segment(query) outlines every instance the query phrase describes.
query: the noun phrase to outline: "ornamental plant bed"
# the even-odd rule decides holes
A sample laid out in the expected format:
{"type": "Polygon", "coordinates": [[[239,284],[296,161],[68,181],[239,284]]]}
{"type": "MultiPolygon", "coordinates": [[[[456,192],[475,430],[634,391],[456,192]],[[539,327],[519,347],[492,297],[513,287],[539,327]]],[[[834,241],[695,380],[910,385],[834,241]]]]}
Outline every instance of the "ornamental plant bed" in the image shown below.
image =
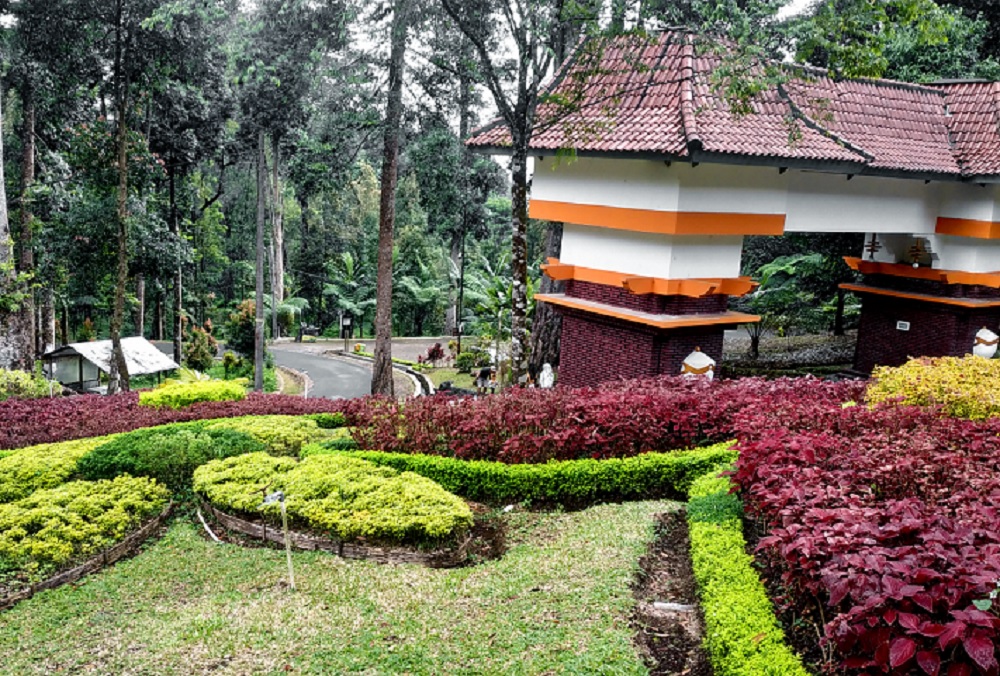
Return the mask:
{"type": "Polygon", "coordinates": [[[975,601],[987,598],[1000,578],[1000,420],[976,422],[940,417],[935,410],[896,406],[842,408],[787,402],[761,407],[742,416],[746,427],[734,481],[739,485],[748,514],[765,525],[767,532],[758,545],[758,557],[773,585],[786,591],[781,602],[799,615],[816,613],[825,618],[822,644],[834,652],[818,670],[840,669],[850,673],[996,674],[1000,617],[976,608],[975,601]]]}

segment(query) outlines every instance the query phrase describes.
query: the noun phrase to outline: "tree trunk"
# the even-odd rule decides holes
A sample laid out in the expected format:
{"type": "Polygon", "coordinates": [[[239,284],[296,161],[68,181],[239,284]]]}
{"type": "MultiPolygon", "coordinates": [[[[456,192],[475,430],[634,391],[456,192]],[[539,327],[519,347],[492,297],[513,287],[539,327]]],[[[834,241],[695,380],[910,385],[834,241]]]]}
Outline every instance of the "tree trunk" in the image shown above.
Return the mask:
{"type": "MultiPolygon", "coordinates": [[[[561,329],[561,316],[550,304],[544,303],[536,303],[532,326],[531,340],[530,369],[531,373],[538,374],[545,363],[555,366],[559,364],[561,329]]],[[[545,259],[561,257],[562,222],[550,222],[546,232],[545,259]]],[[[546,275],[542,276],[539,293],[562,293],[565,286],[563,282],[553,280],[546,275]]]]}
{"type": "MultiPolygon", "coordinates": [[[[23,109],[22,138],[23,151],[22,158],[22,175],[19,243],[20,242],[19,272],[29,274],[34,274],[33,227],[33,218],[30,194],[35,178],[35,110],[33,88],[29,82],[25,82],[23,93],[24,100],[23,109]]],[[[22,305],[22,325],[27,330],[24,338],[26,342],[25,351],[33,356],[37,356],[39,345],[36,317],[36,307],[34,294],[28,293],[22,305]]]]}
{"type": "MultiPolygon", "coordinates": [[[[173,278],[173,309],[174,313],[173,342],[173,359],[178,364],[182,364],[183,314],[183,266],[179,262],[173,278]]],[[[172,234],[179,239],[180,235],[179,226],[179,216],[176,198],[176,169],[172,162],[169,169],[170,229],[172,234]]]]}
{"type": "Polygon", "coordinates": [[[845,300],[845,290],[841,288],[837,288],[837,296],[836,309],[834,321],[834,328],[833,332],[834,336],[843,336],[845,333],[844,322],[845,300]]]}
{"type": "Polygon", "coordinates": [[[272,269],[272,338],[278,338],[280,329],[276,308],[284,302],[284,246],[283,223],[283,205],[280,178],[280,139],[277,133],[273,133],[271,138],[272,144],[272,185],[273,195],[272,246],[273,250],[272,269]]]}
{"type": "Polygon", "coordinates": [[[155,340],[162,341],[164,334],[164,294],[162,290],[157,294],[156,303],[155,316],[153,334],[155,340]]]}
{"type": "Polygon", "coordinates": [[[470,228],[470,205],[473,199],[470,187],[471,164],[469,151],[464,144],[470,133],[472,118],[472,105],[471,101],[474,82],[468,65],[474,57],[471,42],[463,33],[460,48],[458,87],[459,119],[459,137],[462,169],[459,174],[460,187],[461,212],[460,231],[452,236],[451,247],[451,259],[459,273],[457,284],[448,313],[448,331],[458,336],[458,345],[460,349],[461,336],[459,325],[462,321],[464,294],[464,269],[465,239],[470,228]]]}
{"type": "Polygon", "coordinates": [[[118,180],[116,217],[117,233],[117,269],[114,306],[110,327],[112,346],[112,356],[109,377],[108,393],[113,394],[121,390],[127,392],[130,388],[129,374],[121,343],[121,333],[124,319],[125,303],[125,291],[128,280],[128,242],[127,219],[128,163],[127,112],[126,107],[129,84],[127,74],[124,69],[124,34],[122,0],[117,2],[117,23],[114,74],[116,82],[116,109],[117,121],[116,140],[118,180]]]}
{"type": "Polygon", "coordinates": [[[257,203],[256,246],[255,313],[254,374],[254,390],[263,393],[264,345],[264,235],[267,185],[265,159],[265,132],[261,129],[258,133],[257,171],[257,203]]]}
{"type": "Polygon", "coordinates": [[[137,305],[135,317],[135,335],[145,337],[144,329],[145,325],[145,278],[142,272],[136,274],[135,280],[136,284],[136,293],[137,305]]]}
{"type": "Polygon", "coordinates": [[[521,142],[515,138],[512,150],[512,254],[511,263],[512,271],[511,354],[511,365],[512,383],[521,385],[526,384],[528,372],[527,350],[528,346],[527,323],[527,226],[528,219],[527,152],[527,141],[521,142]]]}
{"type": "Polygon", "coordinates": [[[69,327],[69,307],[68,302],[64,300],[62,303],[62,308],[60,324],[60,334],[61,332],[60,340],[62,344],[67,344],[71,342],[71,339],[69,327]]]}
{"type": "Polygon", "coordinates": [[[45,288],[42,293],[41,316],[41,332],[42,354],[55,348],[56,341],[56,323],[55,300],[54,293],[51,288],[45,288]]]}
{"type": "Polygon", "coordinates": [[[396,0],[391,29],[391,50],[389,70],[389,89],[385,120],[383,161],[381,179],[380,212],[377,264],[377,278],[374,364],[371,390],[373,395],[394,396],[391,356],[392,308],[392,254],[399,144],[399,130],[402,114],[402,87],[404,71],[404,58],[408,26],[408,0],[396,0]]]}

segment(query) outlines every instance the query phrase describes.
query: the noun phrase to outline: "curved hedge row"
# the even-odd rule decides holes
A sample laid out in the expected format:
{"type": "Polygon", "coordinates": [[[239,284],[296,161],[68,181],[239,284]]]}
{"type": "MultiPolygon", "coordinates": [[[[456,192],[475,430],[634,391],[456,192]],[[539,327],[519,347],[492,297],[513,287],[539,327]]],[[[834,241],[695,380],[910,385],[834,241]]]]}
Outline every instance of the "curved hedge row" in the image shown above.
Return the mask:
{"type": "Polygon", "coordinates": [[[194,490],[219,509],[251,514],[261,513],[273,515],[280,509],[277,503],[261,507],[262,491],[284,491],[289,520],[330,533],[343,541],[363,539],[402,544],[428,544],[451,540],[472,526],[472,514],[466,503],[429,479],[357,459],[336,455],[319,455],[296,461],[289,458],[276,458],[260,452],[209,462],[194,472],[194,490]]]}
{"type": "Polygon", "coordinates": [[[241,378],[236,380],[208,380],[179,383],[169,383],[152,390],[141,392],[139,396],[139,405],[158,408],[181,409],[196,403],[205,402],[230,401],[240,401],[246,398],[246,380],[241,378]]]}
{"type": "Polygon", "coordinates": [[[769,597],[755,570],[752,557],[747,554],[742,529],[742,508],[738,498],[729,492],[730,480],[713,471],[695,481],[690,488],[688,510],[692,563],[705,620],[705,645],[715,672],[719,676],[809,676],[799,658],[785,644],[782,630],[775,617],[769,597]]]}
{"type": "Polygon", "coordinates": [[[597,460],[588,459],[512,465],[499,462],[463,460],[448,457],[372,451],[340,451],[334,444],[312,444],[303,448],[302,456],[313,457],[329,454],[360,459],[401,471],[414,473],[433,480],[447,490],[471,500],[494,503],[503,502],[537,501],[575,505],[604,501],[640,500],[685,495],[693,479],[715,467],[733,462],[737,455],[730,442],[699,449],[666,453],[649,453],[630,458],[597,460]]]}
{"type": "Polygon", "coordinates": [[[36,491],[29,496],[0,506],[0,582],[15,577],[25,578],[32,582],[42,579],[66,564],[93,554],[120,540],[144,520],[162,511],[169,500],[169,490],[150,479],[122,476],[109,481],[75,481],[53,488],[36,491]]]}
{"type": "Polygon", "coordinates": [[[114,438],[113,435],[72,441],[38,445],[16,450],[0,458],[0,503],[5,503],[27,497],[37,490],[56,487],[68,481],[74,474],[79,460],[98,447],[114,438]]]}

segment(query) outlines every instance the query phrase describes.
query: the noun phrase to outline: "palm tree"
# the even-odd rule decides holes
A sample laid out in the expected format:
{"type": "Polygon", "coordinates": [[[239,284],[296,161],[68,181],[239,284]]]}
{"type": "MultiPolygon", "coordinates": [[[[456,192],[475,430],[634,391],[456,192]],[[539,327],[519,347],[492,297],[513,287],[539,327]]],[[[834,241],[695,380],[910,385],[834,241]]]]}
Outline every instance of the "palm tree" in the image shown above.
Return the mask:
{"type": "Polygon", "coordinates": [[[356,319],[359,331],[363,333],[364,317],[368,311],[375,306],[376,302],[368,276],[355,259],[351,252],[344,252],[339,256],[338,265],[328,267],[328,274],[334,280],[324,285],[323,294],[337,307],[346,314],[356,319]]]}

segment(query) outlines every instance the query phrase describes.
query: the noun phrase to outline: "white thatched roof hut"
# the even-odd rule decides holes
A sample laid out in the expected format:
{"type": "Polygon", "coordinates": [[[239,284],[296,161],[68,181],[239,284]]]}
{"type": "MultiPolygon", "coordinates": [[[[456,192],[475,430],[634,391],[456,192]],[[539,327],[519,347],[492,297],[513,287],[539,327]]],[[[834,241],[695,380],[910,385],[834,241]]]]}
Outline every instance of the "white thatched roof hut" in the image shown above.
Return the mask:
{"type": "MultiPolygon", "coordinates": [[[[109,373],[111,368],[112,348],[112,340],[104,340],[68,344],[55,349],[42,356],[43,360],[50,365],[50,373],[52,378],[67,386],[80,391],[96,389],[100,387],[100,372],[109,373]]],[[[130,377],[155,373],[176,369],[180,366],[143,337],[130,337],[120,339],[130,377]]]]}

